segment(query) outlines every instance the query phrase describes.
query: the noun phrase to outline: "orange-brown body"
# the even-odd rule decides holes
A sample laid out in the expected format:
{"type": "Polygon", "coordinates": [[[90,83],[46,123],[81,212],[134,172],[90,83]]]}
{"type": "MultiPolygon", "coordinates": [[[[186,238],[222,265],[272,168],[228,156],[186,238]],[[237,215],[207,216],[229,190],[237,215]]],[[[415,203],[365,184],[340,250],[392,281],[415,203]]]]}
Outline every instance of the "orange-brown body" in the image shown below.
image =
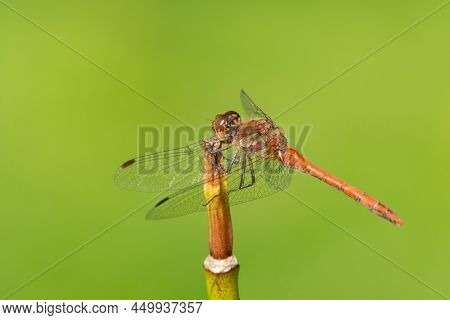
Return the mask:
{"type": "Polygon", "coordinates": [[[389,208],[376,199],[373,198],[361,190],[328,173],[305,159],[298,151],[292,148],[287,147],[280,157],[283,162],[287,166],[305,173],[317,178],[342,192],[356,201],[360,203],[374,213],[396,225],[401,226],[403,225],[403,221],[389,208]]]}
{"type": "Polygon", "coordinates": [[[337,189],[361,204],[372,212],[398,226],[402,226],[403,222],[393,211],[378,200],[368,195],[359,189],[330,174],[308,161],[296,150],[287,146],[287,140],[283,133],[268,117],[254,119],[245,122],[241,121],[239,114],[233,111],[215,116],[212,126],[220,143],[231,144],[238,149],[244,152],[249,156],[259,156],[276,160],[281,161],[286,167],[306,173],[321,180],[331,186],[337,189]]]}

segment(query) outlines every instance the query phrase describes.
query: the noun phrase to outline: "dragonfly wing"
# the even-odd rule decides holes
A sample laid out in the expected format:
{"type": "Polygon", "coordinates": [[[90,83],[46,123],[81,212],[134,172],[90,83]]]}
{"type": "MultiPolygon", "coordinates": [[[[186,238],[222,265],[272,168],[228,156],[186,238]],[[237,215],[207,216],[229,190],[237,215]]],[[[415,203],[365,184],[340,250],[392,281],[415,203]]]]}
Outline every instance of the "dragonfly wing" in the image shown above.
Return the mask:
{"type": "Polygon", "coordinates": [[[199,182],[203,180],[203,142],[199,142],[185,147],[156,153],[147,154],[125,162],[118,170],[115,176],[115,183],[119,186],[130,190],[146,192],[156,192],[174,189],[178,190],[199,182]]]}
{"type": "Polygon", "coordinates": [[[156,204],[156,206],[149,211],[146,216],[146,220],[157,220],[174,218],[190,214],[202,210],[205,206],[205,200],[203,194],[203,183],[198,183],[169,195],[156,204]]]}
{"type": "Polygon", "coordinates": [[[246,93],[244,90],[241,90],[240,95],[242,105],[248,116],[252,118],[265,118],[269,119],[271,118],[257,106],[246,93]]]}
{"type": "MultiPolygon", "coordinates": [[[[147,214],[146,219],[151,220],[156,220],[173,218],[190,214],[199,211],[204,210],[209,200],[210,199],[205,199],[204,192],[204,184],[209,182],[212,180],[205,180],[203,175],[201,180],[173,193],[169,194],[161,199],[151,211],[147,214]]],[[[236,179],[241,176],[241,166],[236,165],[231,167],[230,171],[227,175],[229,178],[236,179]]],[[[231,160],[231,153],[229,149],[227,149],[223,158],[223,167],[227,168],[231,160]]]]}
{"type": "MultiPolygon", "coordinates": [[[[244,166],[242,160],[248,156],[242,152],[239,164],[234,165],[227,175],[228,193],[229,201],[230,205],[236,205],[268,196],[277,192],[285,188],[289,185],[291,178],[291,170],[286,168],[280,161],[261,157],[255,157],[250,160],[247,157],[244,166]],[[256,182],[252,185],[252,172],[256,182]]],[[[203,186],[206,181],[202,181],[163,198],[145,217],[150,220],[169,219],[193,213],[205,209],[207,204],[211,199],[205,199],[203,186]]]]}
{"type": "Polygon", "coordinates": [[[240,188],[237,179],[229,179],[229,199],[230,205],[236,205],[262,198],[269,196],[288,187],[292,178],[292,170],[286,167],[277,159],[273,159],[261,157],[254,157],[249,161],[245,174],[244,188],[240,188]],[[252,184],[251,165],[253,168],[255,182],[252,184]]]}

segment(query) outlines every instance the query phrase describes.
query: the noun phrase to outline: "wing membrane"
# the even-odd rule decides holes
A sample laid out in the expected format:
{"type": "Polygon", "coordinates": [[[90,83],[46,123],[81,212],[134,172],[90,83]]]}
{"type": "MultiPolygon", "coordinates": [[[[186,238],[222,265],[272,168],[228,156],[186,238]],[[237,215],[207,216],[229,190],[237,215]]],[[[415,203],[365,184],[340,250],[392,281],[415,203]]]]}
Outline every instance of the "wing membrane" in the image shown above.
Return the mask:
{"type": "Polygon", "coordinates": [[[247,94],[244,90],[241,90],[240,95],[242,105],[248,116],[252,118],[265,118],[270,120],[270,117],[257,106],[247,94]]]}
{"type": "MultiPolygon", "coordinates": [[[[286,188],[289,184],[291,180],[291,170],[285,167],[280,161],[256,156],[243,167],[239,164],[235,165],[227,175],[228,191],[229,202],[231,206],[266,197],[286,188]],[[244,185],[251,185],[251,165],[253,167],[255,182],[252,186],[240,189],[241,182],[243,171],[245,170],[245,176],[244,185]]],[[[150,220],[168,219],[190,214],[199,211],[205,210],[206,205],[210,199],[205,199],[203,189],[204,181],[203,181],[171,194],[166,197],[155,207],[147,214],[146,218],[150,220]]],[[[241,161],[247,155],[241,154],[241,161]]]]}
{"type": "Polygon", "coordinates": [[[203,143],[199,142],[185,147],[141,156],[126,162],[119,168],[115,176],[115,183],[119,186],[130,190],[146,192],[155,192],[173,189],[182,189],[188,186],[202,181],[203,177],[203,170],[202,166],[203,158],[203,143]]]}

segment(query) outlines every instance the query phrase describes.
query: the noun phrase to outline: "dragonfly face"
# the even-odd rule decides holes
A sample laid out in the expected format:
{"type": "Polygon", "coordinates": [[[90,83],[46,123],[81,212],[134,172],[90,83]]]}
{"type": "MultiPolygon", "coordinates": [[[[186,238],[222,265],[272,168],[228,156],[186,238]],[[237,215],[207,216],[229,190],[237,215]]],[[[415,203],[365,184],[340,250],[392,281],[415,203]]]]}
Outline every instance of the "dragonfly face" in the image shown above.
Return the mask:
{"type": "Polygon", "coordinates": [[[212,128],[216,135],[218,139],[222,142],[227,143],[231,143],[234,137],[238,132],[241,125],[241,117],[236,111],[230,111],[223,114],[220,114],[215,117],[212,123],[212,128]]]}

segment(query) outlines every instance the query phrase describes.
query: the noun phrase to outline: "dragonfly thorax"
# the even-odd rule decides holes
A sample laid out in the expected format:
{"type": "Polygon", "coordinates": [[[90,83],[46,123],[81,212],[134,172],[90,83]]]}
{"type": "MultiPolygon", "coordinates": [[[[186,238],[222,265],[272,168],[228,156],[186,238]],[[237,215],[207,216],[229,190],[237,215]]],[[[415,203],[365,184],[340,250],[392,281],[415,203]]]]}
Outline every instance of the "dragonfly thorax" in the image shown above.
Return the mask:
{"type": "Polygon", "coordinates": [[[233,144],[244,150],[247,154],[254,155],[258,155],[269,158],[277,157],[280,151],[282,153],[287,146],[287,140],[282,131],[278,128],[268,119],[254,119],[241,124],[239,132],[234,138],[233,144]]]}

